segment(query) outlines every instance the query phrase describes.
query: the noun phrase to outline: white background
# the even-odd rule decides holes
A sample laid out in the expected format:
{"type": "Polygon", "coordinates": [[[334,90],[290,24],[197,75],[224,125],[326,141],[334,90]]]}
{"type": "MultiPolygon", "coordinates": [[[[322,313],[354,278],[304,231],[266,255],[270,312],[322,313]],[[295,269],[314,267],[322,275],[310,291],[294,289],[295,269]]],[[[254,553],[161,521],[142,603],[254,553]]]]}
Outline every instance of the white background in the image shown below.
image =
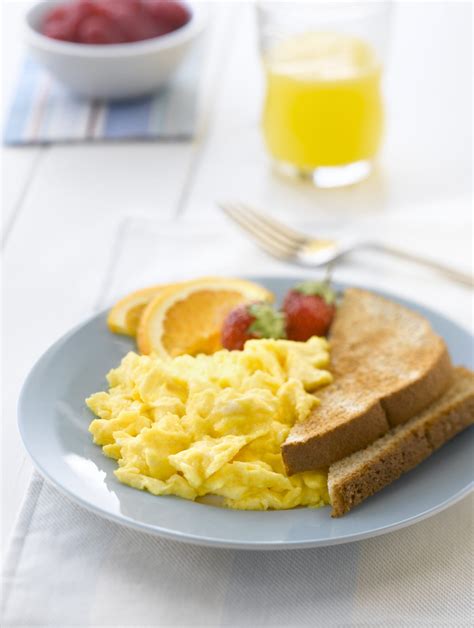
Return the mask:
{"type": "MultiPolygon", "coordinates": [[[[208,48],[201,84],[199,133],[193,143],[157,143],[6,148],[3,153],[2,215],[3,292],[2,537],[5,544],[32,470],[16,429],[16,405],[22,381],[38,356],[59,336],[93,312],[102,299],[104,284],[114,273],[114,261],[120,250],[119,228],[125,217],[138,216],[166,221],[179,219],[185,231],[194,220],[225,224],[215,208],[215,199],[244,199],[289,221],[309,222],[316,233],[326,225],[372,233],[468,270],[472,262],[472,117],[472,21],[470,2],[402,2],[395,7],[386,84],[388,132],[376,172],[367,182],[345,190],[321,191],[275,178],[268,167],[258,125],[263,83],[257,52],[252,6],[242,2],[214,4],[215,17],[207,32],[208,48]]],[[[368,282],[425,302],[450,315],[466,327],[472,325],[472,301],[468,290],[448,284],[416,268],[363,256],[354,262],[354,273],[364,265],[368,282]]],[[[12,90],[22,53],[21,18],[26,3],[3,1],[3,80],[4,101],[12,90]]]]}

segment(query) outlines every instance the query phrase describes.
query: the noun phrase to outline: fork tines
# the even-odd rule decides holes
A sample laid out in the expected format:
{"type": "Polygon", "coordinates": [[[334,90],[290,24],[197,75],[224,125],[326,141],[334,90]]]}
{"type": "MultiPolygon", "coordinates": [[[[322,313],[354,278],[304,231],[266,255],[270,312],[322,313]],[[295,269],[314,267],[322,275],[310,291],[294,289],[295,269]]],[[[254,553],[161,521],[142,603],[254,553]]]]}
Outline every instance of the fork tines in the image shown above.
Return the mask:
{"type": "Polygon", "coordinates": [[[241,203],[234,203],[227,202],[218,204],[225,214],[239,226],[266,252],[276,258],[288,261],[296,259],[298,251],[307,243],[307,238],[302,234],[259,212],[241,203]]]}

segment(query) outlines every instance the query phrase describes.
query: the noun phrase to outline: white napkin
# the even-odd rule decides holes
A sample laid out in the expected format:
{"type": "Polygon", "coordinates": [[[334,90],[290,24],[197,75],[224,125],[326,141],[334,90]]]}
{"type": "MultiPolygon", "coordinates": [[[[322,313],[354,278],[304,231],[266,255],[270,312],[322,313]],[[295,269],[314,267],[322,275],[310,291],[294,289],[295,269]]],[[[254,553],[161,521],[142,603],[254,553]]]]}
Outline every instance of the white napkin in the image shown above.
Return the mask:
{"type": "MultiPolygon", "coordinates": [[[[323,279],[325,269],[309,269],[274,260],[262,252],[245,236],[224,218],[218,216],[211,222],[201,222],[195,219],[172,222],[151,220],[145,217],[125,216],[119,227],[106,281],[97,304],[98,309],[107,307],[115,300],[131,291],[151,284],[207,275],[249,276],[288,276],[323,279]]],[[[359,252],[339,262],[333,270],[333,280],[387,291],[417,301],[440,311],[470,329],[473,319],[471,291],[417,265],[368,252],[359,252]]],[[[472,227],[468,224],[457,224],[448,220],[441,224],[438,220],[430,225],[426,220],[417,220],[416,215],[411,218],[408,227],[406,214],[378,220],[360,217],[355,221],[346,220],[342,227],[340,219],[312,222],[298,225],[307,233],[322,233],[327,236],[361,233],[366,237],[384,241],[403,248],[433,257],[434,253],[437,260],[468,271],[472,258],[472,227]]]]}
{"type": "Polygon", "coordinates": [[[465,626],[472,625],[472,556],[473,542],[472,510],[474,500],[469,498],[429,520],[388,535],[357,543],[310,550],[252,552],[204,548],[164,540],[128,529],[102,519],[69,501],[35,475],[16,528],[6,563],[4,598],[3,626],[39,626],[65,628],[71,626],[117,627],[256,626],[465,626]]]}
{"type": "MultiPolygon", "coordinates": [[[[311,550],[256,552],[201,548],[160,539],[119,526],[100,518],[69,501],[35,474],[17,523],[5,563],[2,626],[97,626],[351,626],[472,626],[473,538],[473,501],[472,496],[428,520],[398,532],[362,542],[311,550]]],[[[96,307],[103,307],[125,292],[151,283],[204,274],[239,274],[321,276],[323,271],[306,271],[269,260],[226,224],[212,226],[184,221],[171,224],[126,217],[120,227],[104,287],[96,307]]],[[[379,261],[374,274],[373,261],[362,256],[335,269],[335,279],[388,289],[431,304],[469,325],[470,297],[468,290],[434,280],[430,274],[412,267],[379,261]]],[[[392,225],[393,238],[398,236],[392,225]]]]}

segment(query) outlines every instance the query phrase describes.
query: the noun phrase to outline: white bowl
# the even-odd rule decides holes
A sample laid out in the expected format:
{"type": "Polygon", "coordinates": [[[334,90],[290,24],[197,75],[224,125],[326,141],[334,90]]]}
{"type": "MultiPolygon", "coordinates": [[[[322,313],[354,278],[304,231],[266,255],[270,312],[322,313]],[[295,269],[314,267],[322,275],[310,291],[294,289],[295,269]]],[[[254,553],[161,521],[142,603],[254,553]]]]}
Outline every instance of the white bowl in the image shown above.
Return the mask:
{"type": "Polygon", "coordinates": [[[168,80],[184,58],[194,41],[200,33],[205,22],[205,7],[198,2],[186,3],[191,13],[191,19],[186,25],[166,35],[137,42],[121,44],[93,45],[66,42],[53,39],[41,34],[40,27],[46,12],[56,5],[62,3],[58,0],[49,0],[38,3],[28,10],[25,16],[26,28],[26,41],[33,56],[58,80],[77,94],[90,98],[103,99],[119,99],[136,97],[156,91],[168,80]]]}

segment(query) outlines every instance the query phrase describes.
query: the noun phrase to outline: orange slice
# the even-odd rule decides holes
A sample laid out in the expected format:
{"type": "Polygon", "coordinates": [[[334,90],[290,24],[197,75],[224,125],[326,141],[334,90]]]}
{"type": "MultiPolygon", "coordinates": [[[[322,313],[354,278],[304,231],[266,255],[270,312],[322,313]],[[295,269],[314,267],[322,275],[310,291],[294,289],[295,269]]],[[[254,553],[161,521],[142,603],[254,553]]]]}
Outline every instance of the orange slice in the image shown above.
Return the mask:
{"type": "Polygon", "coordinates": [[[142,313],[146,305],[164,289],[169,286],[163,285],[155,285],[134,292],[126,296],[116,303],[111,309],[107,318],[107,323],[109,328],[112,332],[126,335],[135,336],[142,313]]]}
{"type": "Polygon", "coordinates": [[[260,285],[244,280],[219,278],[204,278],[164,288],[146,307],[142,315],[137,332],[137,342],[139,350],[145,354],[154,353],[162,357],[173,357],[184,354],[212,353],[222,348],[220,337],[222,324],[228,313],[239,304],[258,301],[273,301],[274,296],[260,285]]]}

